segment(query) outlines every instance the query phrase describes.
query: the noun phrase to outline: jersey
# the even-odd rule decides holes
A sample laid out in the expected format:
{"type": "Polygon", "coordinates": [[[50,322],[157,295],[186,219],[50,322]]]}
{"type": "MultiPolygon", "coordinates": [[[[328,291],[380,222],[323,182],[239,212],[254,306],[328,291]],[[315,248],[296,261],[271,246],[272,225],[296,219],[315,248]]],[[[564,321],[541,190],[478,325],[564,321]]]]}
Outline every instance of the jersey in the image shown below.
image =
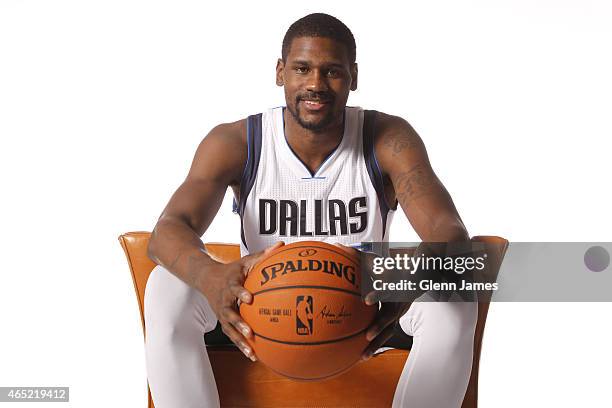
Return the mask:
{"type": "Polygon", "coordinates": [[[247,136],[248,156],[241,182],[237,209],[241,219],[241,256],[263,250],[278,241],[288,243],[307,240],[315,240],[354,246],[369,242],[388,242],[389,228],[394,212],[384,194],[383,177],[375,156],[373,144],[376,116],[376,111],[367,111],[357,107],[346,107],[344,114],[344,131],[341,142],[313,174],[288,144],[284,131],[284,107],[277,107],[256,115],[249,116],[247,120],[247,136]]]}

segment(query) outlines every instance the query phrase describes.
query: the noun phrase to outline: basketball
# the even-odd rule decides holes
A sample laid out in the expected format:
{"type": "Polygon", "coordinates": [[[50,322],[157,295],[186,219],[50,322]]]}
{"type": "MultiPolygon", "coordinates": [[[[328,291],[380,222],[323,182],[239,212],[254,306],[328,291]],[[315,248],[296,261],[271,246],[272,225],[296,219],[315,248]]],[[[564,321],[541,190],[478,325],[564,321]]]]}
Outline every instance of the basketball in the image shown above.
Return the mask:
{"type": "Polygon", "coordinates": [[[240,314],[253,330],[254,336],[249,342],[259,360],[278,373],[296,380],[318,380],[334,376],[348,369],[359,360],[368,343],[364,333],[373,320],[378,309],[377,305],[367,306],[361,298],[361,277],[358,258],[340,247],[317,241],[302,241],[277,248],[252,268],[243,286],[253,294],[253,303],[240,305],[240,314]]]}

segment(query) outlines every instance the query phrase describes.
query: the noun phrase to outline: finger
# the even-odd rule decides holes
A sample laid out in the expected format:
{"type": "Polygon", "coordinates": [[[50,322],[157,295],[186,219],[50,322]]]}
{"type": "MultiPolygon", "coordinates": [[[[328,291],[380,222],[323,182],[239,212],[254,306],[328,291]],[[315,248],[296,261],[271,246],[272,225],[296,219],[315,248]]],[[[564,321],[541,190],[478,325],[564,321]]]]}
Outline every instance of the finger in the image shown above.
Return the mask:
{"type": "Polygon", "coordinates": [[[244,338],[233,326],[228,323],[222,323],[222,330],[231,340],[243,353],[249,359],[254,362],[257,361],[253,351],[244,338]]]}
{"type": "Polygon", "coordinates": [[[252,294],[238,282],[231,282],[228,287],[230,292],[234,297],[238,299],[243,303],[251,304],[252,300],[252,294]]]}
{"type": "Polygon", "coordinates": [[[370,343],[362,355],[362,360],[366,360],[372,357],[372,356],[393,334],[393,325],[388,326],[372,341],[370,343]]]}
{"type": "Polygon", "coordinates": [[[387,291],[378,290],[374,290],[370,292],[365,296],[364,301],[367,305],[373,305],[378,303],[379,302],[384,302],[390,300],[392,294],[387,291]]]}
{"type": "Polygon", "coordinates": [[[375,290],[370,292],[365,296],[364,301],[366,304],[370,306],[380,302],[381,292],[375,290]]]}
{"type": "Polygon", "coordinates": [[[246,276],[255,265],[262,259],[269,255],[273,251],[283,246],[284,246],[284,242],[280,241],[262,251],[252,254],[246,256],[242,258],[243,264],[243,272],[246,276]]]}
{"type": "Polygon", "coordinates": [[[266,255],[276,249],[281,247],[285,245],[286,244],[282,241],[278,241],[269,247],[264,250],[262,255],[266,255]]]}
{"type": "Polygon", "coordinates": [[[339,243],[334,243],[335,246],[339,247],[345,251],[356,257],[359,257],[360,253],[360,251],[352,247],[339,243]]]}
{"type": "Polygon", "coordinates": [[[376,337],[396,320],[394,311],[389,307],[383,305],[379,311],[377,316],[373,323],[369,326],[366,332],[366,340],[371,341],[376,337]]]}
{"type": "Polygon", "coordinates": [[[233,308],[229,307],[225,307],[222,311],[223,317],[222,315],[223,320],[227,322],[233,326],[237,331],[239,331],[244,338],[253,338],[253,333],[251,328],[233,308]]]}

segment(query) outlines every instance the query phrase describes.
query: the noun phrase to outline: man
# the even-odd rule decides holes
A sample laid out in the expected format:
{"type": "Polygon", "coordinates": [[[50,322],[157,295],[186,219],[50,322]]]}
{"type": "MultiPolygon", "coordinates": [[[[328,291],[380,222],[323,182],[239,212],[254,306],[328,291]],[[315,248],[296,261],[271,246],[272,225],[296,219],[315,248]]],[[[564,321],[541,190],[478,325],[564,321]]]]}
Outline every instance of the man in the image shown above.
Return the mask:
{"type": "MultiPolygon", "coordinates": [[[[470,240],[466,230],[448,193],[432,171],[422,140],[405,120],[391,115],[346,106],[349,92],[356,90],[358,73],[354,37],[341,21],[324,14],[311,14],[295,22],[287,31],[276,69],[276,85],[284,87],[286,105],[245,119],[215,127],[199,145],[188,176],[169,201],[152,234],[148,255],[159,265],[150,276],[145,295],[146,343],[148,376],[154,403],[158,408],[219,406],[218,395],[202,334],[213,329],[218,321],[227,335],[249,359],[257,359],[245,339],[254,334],[237,312],[236,301],[251,303],[252,297],[242,285],[250,265],[283,242],[312,239],[344,244],[388,240],[390,220],[398,203],[422,240],[442,242],[470,240]],[[215,262],[205,252],[200,239],[218,210],[228,186],[234,191],[241,219],[241,249],[243,258],[226,266],[215,262]]],[[[475,303],[417,302],[411,304],[385,303],[366,335],[371,343],[363,355],[366,360],[390,337],[394,323],[399,320],[402,329],[414,338],[412,350],[396,390],[394,407],[460,407],[471,372],[473,338],[477,315],[475,303]]]]}

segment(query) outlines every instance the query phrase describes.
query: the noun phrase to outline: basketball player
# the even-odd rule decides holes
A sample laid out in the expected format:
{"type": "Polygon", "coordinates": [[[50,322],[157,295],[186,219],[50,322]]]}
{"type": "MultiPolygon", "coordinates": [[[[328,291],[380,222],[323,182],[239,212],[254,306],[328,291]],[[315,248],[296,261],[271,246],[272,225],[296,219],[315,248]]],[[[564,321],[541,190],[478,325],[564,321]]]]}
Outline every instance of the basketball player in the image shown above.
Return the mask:
{"type": "MultiPolygon", "coordinates": [[[[422,240],[441,242],[470,240],[449,194],[431,169],[423,141],[403,118],[346,105],[349,93],[357,89],[356,43],[351,32],[342,22],[326,14],[311,14],[293,23],[285,35],[276,69],[276,85],[284,87],[286,106],[272,109],[251,117],[215,127],[200,144],[187,177],[174,194],[154,227],[148,254],[158,265],[150,276],[145,293],[146,349],[148,379],[156,408],[218,407],[220,402],[202,334],[213,329],[219,321],[224,331],[249,359],[257,359],[245,339],[254,334],[237,312],[237,301],[251,303],[252,297],[242,285],[249,267],[275,246],[301,240],[317,240],[343,244],[387,240],[392,217],[399,205],[422,240]],[[217,213],[228,186],[234,191],[241,220],[241,251],[244,258],[228,265],[216,263],[206,254],[200,239],[217,213]]],[[[393,324],[399,320],[401,328],[413,338],[413,346],[394,396],[393,407],[460,408],[471,372],[474,331],[477,317],[476,303],[448,302],[416,302],[409,304],[385,303],[366,335],[371,342],[363,357],[367,359],[390,337],[393,324]]]]}

